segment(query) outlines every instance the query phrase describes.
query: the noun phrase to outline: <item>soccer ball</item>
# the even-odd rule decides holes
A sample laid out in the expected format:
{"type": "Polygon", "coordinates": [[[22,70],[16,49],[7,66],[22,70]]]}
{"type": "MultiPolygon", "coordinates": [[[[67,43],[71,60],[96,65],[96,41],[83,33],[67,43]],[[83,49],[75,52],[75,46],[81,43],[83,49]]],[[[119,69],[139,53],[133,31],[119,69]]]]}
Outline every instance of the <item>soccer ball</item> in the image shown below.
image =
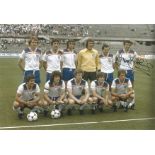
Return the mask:
{"type": "Polygon", "coordinates": [[[38,116],[36,112],[30,112],[28,115],[27,113],[27,117],[28,121],[36,121],[38,118],[38,116]]]}
{"type": "Polygon", "coordinates": [[[55,119],[60,117],[61,115],[60,111],[57,109],[55,109],[51,111],[51,117],[55,119]]]}

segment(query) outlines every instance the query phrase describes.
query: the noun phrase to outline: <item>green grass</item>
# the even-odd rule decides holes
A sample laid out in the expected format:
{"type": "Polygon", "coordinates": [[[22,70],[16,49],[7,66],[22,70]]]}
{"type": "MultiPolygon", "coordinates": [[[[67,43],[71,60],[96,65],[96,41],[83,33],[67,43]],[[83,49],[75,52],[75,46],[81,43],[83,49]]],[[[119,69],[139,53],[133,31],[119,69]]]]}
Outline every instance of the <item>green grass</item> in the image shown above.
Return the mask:
{"type": "MultiPolygon", "coordinates": [[[[88,111],[84,116],[80,116],[77,112],[72,116],[65,115],[63,118],[55,120],[50,118],[46,118],[40,115],[38,121],[34,122],[28,122],[26,118],[22,120],[19,120],[16,113],[12,109],[12,104],[14,100],[16,92],[18,86],[22,81],[23,76],[21,70],[17,66],[17,59],[5,58],[4,59],[0,58],[0,127],[15,126],[27,126],[34,125],[53,124],[66,123],[89,122],[97,122],[109,120],[117,120],[141,118],[151,117],[155,117],[155,103],[153,102],[153,98],[155,94],[154,89],[155,84],[153,81],[153,76],[149,77],[144,74],[140,72],[136,72],[136,80],[135,84],[136,98],[136,110],[132,111],[131,109],[128,113],[124,113],[121,109],[116,113],[111,112],[108,108],[104,113],[97,113],[96,115],[92,115],[88,111]]],[[[32,128],[21,128],[22,130],[26,129],[49,130],[47,129],[58,130],[87,130],[85,129],[92,130],[100,130],[104,129],[108,130],[127,129],[155,129],[155,120],[144,120],[142,121],[119,122],[115,123],[100,123],[80,125],[72,125],[60,126],[32,128]]],[[[43,87],[45,80],[45,72],[42,68],[41,73],[41,78],[42,82],[41,86],[41,90],[43,93],[43,87]]]]}

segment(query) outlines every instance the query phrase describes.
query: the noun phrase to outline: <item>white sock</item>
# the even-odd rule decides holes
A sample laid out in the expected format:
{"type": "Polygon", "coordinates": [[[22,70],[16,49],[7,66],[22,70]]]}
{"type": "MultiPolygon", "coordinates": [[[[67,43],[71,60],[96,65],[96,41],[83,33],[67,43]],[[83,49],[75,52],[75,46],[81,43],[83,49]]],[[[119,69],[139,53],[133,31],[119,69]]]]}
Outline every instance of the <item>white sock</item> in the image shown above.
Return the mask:
{"type": "Polygon", "coordinates": [[[131,108],[131,106],[135,104],[135,100],[134,99],[129,103],[128,107],[131,108]]]}

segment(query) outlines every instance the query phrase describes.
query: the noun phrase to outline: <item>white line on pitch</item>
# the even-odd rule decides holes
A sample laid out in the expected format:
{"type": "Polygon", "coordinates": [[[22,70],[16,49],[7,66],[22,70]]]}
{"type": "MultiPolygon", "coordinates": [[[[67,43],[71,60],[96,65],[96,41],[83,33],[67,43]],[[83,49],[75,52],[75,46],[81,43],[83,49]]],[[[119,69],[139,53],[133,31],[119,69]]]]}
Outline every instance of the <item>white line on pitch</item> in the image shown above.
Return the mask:
{"type": "Polygon", "coordinates": [[[46,127],[59,126],[63,126],[76,125],[80,125],[84,124],[82,125],[91,124],[106,123],[111,123],[122,122],[137,121],[150,120],[154,120],[155,118],[155,117],[151,117],[153,118],[143,118],[131,119],[117,120],[106,121],[92,122],[86,122],[72,123],[65,123],[53,124],[41,125],[37,125],[23,126],[16,126],[4,127],[0,127],[0,130],[5,129],[14,129],[27,128],[31,128],[46,127]]]}

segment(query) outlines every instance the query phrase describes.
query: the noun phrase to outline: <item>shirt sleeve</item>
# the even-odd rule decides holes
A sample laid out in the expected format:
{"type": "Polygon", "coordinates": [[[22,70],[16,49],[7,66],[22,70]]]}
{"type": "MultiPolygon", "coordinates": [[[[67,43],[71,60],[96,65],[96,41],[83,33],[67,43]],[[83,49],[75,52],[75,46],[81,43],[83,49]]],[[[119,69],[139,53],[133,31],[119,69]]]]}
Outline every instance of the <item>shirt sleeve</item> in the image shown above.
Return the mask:
{"type": "Polygon", "coordinates": [[[67,84],[67,89],[72,89],[72,85],[70,81],[68,81],[67,84]]]}
{"type": "Polygon", "coordinates": [[[117,51],[115,55],[114,54],[115,62],[118,62],[119,58],[119,51],[117,51]]]}
{"type": "Polygon", "coordinates": [[[17,90],[18,95],[19,94],[22,94],[24,89],[23,86],[24,85],[20,85],[17,90]]]}
{"type": "Polygon", "coordinates": [[[139,56],[135,50],[134,53],[135,58],[139,58],[139,56]]]}
{"type": "Polygon", "coordinates": [[[116,88],[116,84],[114,79],[111,86],[111,88],[116,88]]]}
{"type": "Polygon", "coordinates": [[[36,93],[40,93],[40,89],[38,84],[36,84],[36,93]]]}
{"type": "Polygon", "coordinates": [[[96,85],[94,81],[92,81],[90,87],[93,91],[94,90],[96,89],[96,85]]]}
{"type": "Polygon", "coordinates": [[[112,58],[112,62],[115,63],[116,61],[116,55],[113,55],[112,58]]]}
{"type": "Polygon", "coordinates": [[[20,59],[24,59],[25,57],[25,50],[23,50],[21,54],[19,56],[20,59]]]}
{"type": "Polygon", "coordinates": [[[89,88],[87,80],[85,84],[85,89],[88,89],[89,88]]]}
{"type": "Polygon", "coordinates": [[[63,80],[62,84],[62,88],[60,89],[65,90],[65,82],[63,80]]]}
{"type": "Polygon", "coordinates": [[[42,60],[45,61],[47,60],[47,56],[45,52],[42,56],[42,60]]]}
{"type": "Polygon", "coordinates": [[[132,88],[132,84],[130,80],[128,82],[128,88],[132,88]]]}

